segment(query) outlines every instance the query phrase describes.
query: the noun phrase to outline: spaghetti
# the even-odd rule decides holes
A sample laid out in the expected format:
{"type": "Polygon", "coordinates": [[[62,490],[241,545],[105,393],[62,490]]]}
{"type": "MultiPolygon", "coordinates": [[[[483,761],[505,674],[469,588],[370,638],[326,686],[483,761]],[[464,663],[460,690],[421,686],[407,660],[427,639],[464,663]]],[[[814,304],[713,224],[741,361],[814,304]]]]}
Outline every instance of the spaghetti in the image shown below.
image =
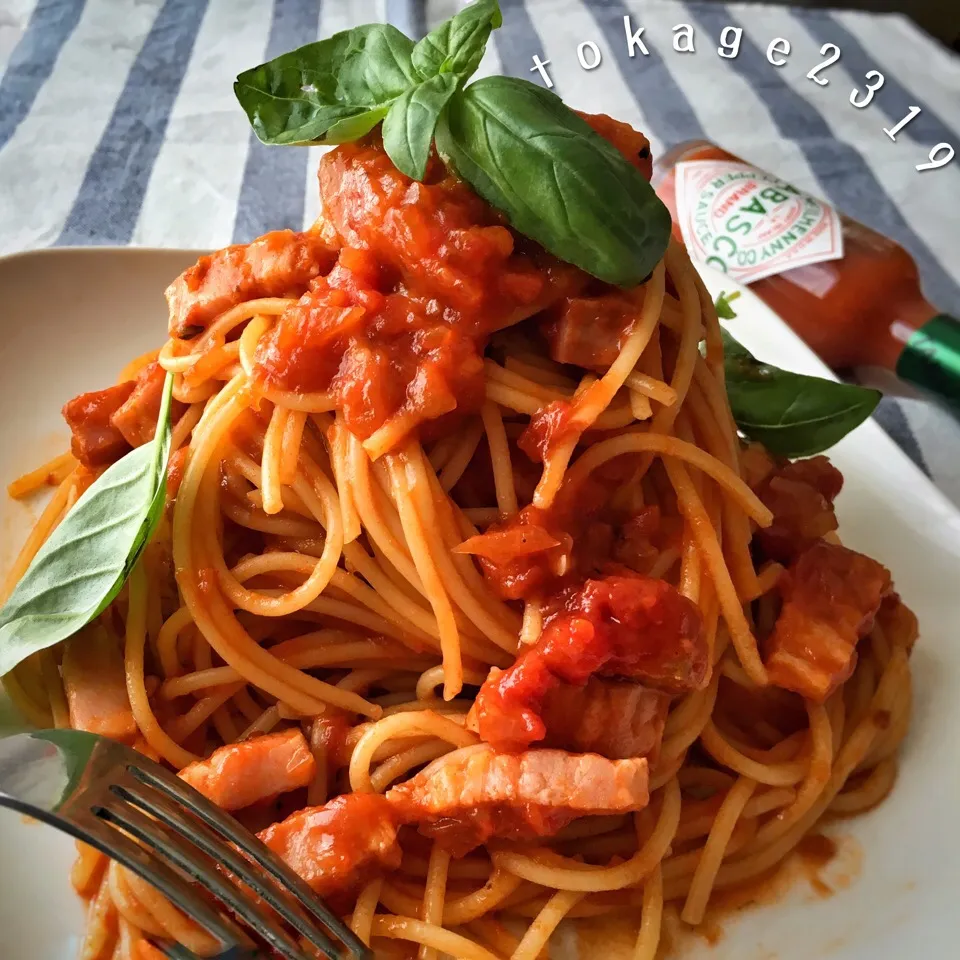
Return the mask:
{"type": "MultiPolygon", "coordinates": [[[[119,597],[75,639],[25,662],[3,681],[27,719],[41,726],[86,725],[85,702],[116,703],[114,734],[167,763],[237,814],[333,902],[380,957],[535,960],[562,920],[628,911],[639,918],[635,960],[653,960],[664,922],[701,923],[714,893],[760,880],[828,817],[867,810],[891,789],[912,700],[908,658],[917,627],[880,566],[838,545],[831,503],[839,485],[824,457],[788,465],[740,443],[726,401],[717,315],[683,248],[674,242],[645,285],[624,293],[602,285],[514,236],[466,186],[439,172],[416,189],[388,163],[375,135],[332,151],[321,163],[325,221],[307,234],[280,233],[206,258],[170,288],[172,338],[125,373],[124,405],[166,370],[174,374],[175,416],[166,518],[119,597]],[[312,838],[338,847],[346,873],[292,851],[312,838]],[[234,761],[248,792],[240,804],[216,774],[234,761]],[[337,191],[348,174],[365,203],[337,191]],[[210,289],[227,275],[236,303],[210,289]]],[[[136,877],[82,848],[72,879],[91,904],[83,960],[154,957],[147,938],[170,937],[204,956],[211,940],[136,877]]],[[[74,450],[13,484],[14,496],[60,481],[8,578],[8,593],[47,536],[105,464],[78,420],[74,450]]]]}

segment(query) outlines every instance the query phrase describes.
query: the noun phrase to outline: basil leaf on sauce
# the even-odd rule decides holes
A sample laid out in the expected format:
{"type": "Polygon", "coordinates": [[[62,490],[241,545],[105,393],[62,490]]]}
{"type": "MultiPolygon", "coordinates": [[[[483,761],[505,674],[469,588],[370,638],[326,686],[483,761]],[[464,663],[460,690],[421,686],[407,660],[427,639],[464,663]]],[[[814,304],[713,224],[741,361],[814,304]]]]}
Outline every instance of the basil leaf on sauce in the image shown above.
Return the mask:
{"type": "Polygon", "coordinates": [[[467,78],[475,72],[484,54],[486,43],[493,29],[499,28],[502,23],[502,17],[497,0],[478,0],[442,24],[418,42],[412,52],[413,67],[423,79],[449,72],[467,78]]]}
{"type": "Polygon", "coordinates": [[[450,98],[456,91],[460,81],[457,75],[449,72],[437,75],[409,90],[393,103],[383,123],[382,133],[384,149],[398,170],[417,181],[423,181],[437,123],[450,98]]]}
{"type": "Polygon", "coordinates": [[[367,24],[334,35],[327,39],[308,44],[240,74],[234,85],[235,93],[259,139],[266,144],[338,143],[356,139],[370,130],[383,119],[390,104],[419,80],[410,63],[414,42],[389,24],[367,24]]]}
{"type": "Polygon", "coordinates": [[[670,214],[641,173],[551,92],[525,80],[495,76],[474,82],[451,100],[436,130],[437,149],[443,159],[489,203],[505,213],[512,227],[538,242],[556,256],[605,281],[629,288],[644,281],[666,252],[671,230],[670,214]]]}
{"type": "Polygon", "coordinates": [[[43,545],[0,612],[0,675],[6,674],[26,658],[65,639],[91,621],[115,598],[158,524],[165,501],[167,464],[171,439],[169,411],[174,377],[167,373],[154,441],[135,449],[111,466],[88,488],[43,545]]]}
{"type": "Polygon", "coordinates": [[[724,329],[723,336],[724,343],[726,388],[733,416],[741,433],[749,439],[762,443],[772,454],[788,457],[810,456],[830,448],[869,417],[882,396],[879,391],[816,377],[789,372],[759,361],[724,329]]]}

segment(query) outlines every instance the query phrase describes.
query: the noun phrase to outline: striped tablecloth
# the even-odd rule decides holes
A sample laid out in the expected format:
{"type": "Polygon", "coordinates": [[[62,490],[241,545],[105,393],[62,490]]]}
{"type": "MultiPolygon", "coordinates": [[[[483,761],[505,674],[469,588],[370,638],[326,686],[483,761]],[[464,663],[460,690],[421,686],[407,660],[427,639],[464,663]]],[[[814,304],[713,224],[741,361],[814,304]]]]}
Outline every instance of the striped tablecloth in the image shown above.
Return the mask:
{"type": "MultiPolygon", "coordinates": [[[[415,36],[457,11],[454,0],[0,0],[0,254],[54,244],[132,244],[210,248],[249,239],[269,229],[310,223],[317,213],[316,150],[268,149],[256,142],[232,93],[232,79],[241,70],[306,42],[367,21],[388,20],[415,36]]],[[[900,16],[812,11],[756,4],[641,0],[501,0],[505,20],[480,71],[531,77],[532,56],[545,60],[557,91],[576,107],[624,118],[648,133],[655,151],[694,137],[712,139],[901,242],[919,262],[927,296],[942,309],[960,317],[960,230],[955,206],[960,195],[960,157],[942,169],[918,174],[914,168],[937,142],[952,142],[960,153],[960,60],[900,16]],[[883,71],[886,83],[869,108],[855,109],[849,103],[850,90],[872,69],[883,71]],[[841,59],[822,74],[830,81],[823,87],[805,77],[828,41],[841,47],[841,59]],[[736,59],[718,57],[717,44],[726,25],[745,31],[736,59]],[[777,69],[765,60],[767,44],[780,36],[792,47],[787,64],[777,69]],[[673,27],[683,22],[695,29],[695,53],[673,50],[673,27]],[[576,58],[579,43],[594,42],[603,57],[598,68],[585,72],[576,58]],[[641,34],[650,55],[629,57],[623,17],[641,34]],[[923,110],[892,143],[881,131],[903,118],[912,105],[923,110]]],[[[902,447],[955,502],[960,503],[960,426],[948,413],[922,399],[886,398],[877,416],[902,447]]]]}

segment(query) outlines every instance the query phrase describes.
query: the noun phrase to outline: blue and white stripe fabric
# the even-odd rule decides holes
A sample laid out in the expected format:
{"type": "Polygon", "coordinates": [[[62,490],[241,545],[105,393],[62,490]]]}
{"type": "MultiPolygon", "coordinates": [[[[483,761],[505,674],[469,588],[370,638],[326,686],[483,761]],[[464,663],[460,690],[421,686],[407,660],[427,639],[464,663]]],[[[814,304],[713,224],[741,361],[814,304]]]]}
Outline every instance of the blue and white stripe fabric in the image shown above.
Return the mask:
{"type": "MultiPolygon", "coordinates": [[[[386,19],[412,35],[421,34],[462,7],[461,0],[5,0],[0,7],[0,254],[55,244],[124,244],[202,248],[247,240],[269,229],[312,223],[318,208],[315,172],[319,151],[270,149],[258,144],[232,94],[232,79],[242,70],[286,50],[360,23],[386,19]]],[[[943,310],[960,316],[960,228],[953,208],[960,193],[960,60],[900,16],[816,11],[755,4],[660,0],[501,0],[505,21],[479,70],[481,74],[501,72],[542,81],[531,70],[534,54],[545,62],[556,89],[572,106],[629,120],[649,135],[655,152],[696,136],[716,141],[901,242],[918,260],[927,296],[943,310]],[[848,98],[870,70],[882,71],[885,82],[869,106],[856,110],[848,98]],[[941,169],[919,173],[914,168],[940,142],[953,143],[959,157],[941,169]],[[828,42],[841,48],[841,59],[822,71],[825,87],[806,78],[828,42]],[[725,27],[744,29],[737,58],[717,54],[725,27]],[[601,52],[600,66],[587,72],[578,62],[577,45],[590,41],[601,52]],[[790,41],[787,64],[775,68],[765,56],[775,38],[790,41]],[[693,27],[695,53],[674,50],[674,26],[693,27]],[[624,17],[641,36],[649,55],[628,51],[624,17]],[[892,141],[883,133],[916,106],[922,110],[892,141]]],[[[960,504],[960,426],[950,415],[923,399],[885,399],[877,416],[909,455],[960,504]]]]}

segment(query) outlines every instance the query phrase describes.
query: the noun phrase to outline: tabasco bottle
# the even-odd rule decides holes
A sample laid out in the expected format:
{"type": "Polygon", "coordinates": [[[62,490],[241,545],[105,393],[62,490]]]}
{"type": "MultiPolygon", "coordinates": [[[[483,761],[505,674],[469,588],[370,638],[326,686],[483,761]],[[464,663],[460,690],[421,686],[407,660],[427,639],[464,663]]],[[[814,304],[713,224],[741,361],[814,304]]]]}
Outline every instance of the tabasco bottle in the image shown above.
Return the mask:
{"type": "Polygon", "coordinates": [[[768,173],[758,169],[709,142],[697,141],[682,144],[667,152],[655,166],[653,184],[674,218],[674,231],[681,236],[694,261],[715,267],[752,289],[797,332],[831,368],[867,365],[885,367],[903,379],[939,395],[956,406],[960,405],[960,321],[939,312],[922,296],[916,263],[901,246],[768,173]]]}

